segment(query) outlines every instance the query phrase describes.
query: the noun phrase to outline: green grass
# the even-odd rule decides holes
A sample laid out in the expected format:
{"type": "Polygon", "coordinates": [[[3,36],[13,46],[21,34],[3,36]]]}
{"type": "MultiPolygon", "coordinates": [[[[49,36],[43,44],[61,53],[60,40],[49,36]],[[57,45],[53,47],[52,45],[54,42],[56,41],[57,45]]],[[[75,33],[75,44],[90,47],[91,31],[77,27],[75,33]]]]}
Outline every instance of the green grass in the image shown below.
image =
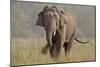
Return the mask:
{"type": "Polygon", "coordinates": [[[49,55],[49,51],[46,56],[45,54],[44,56],[41,52],[41,49],[45,46],[46,42],[46,40],[44,39],[38,39],[40,38],[36,39],[30,39],[18,38],[14,39],[16,38],[12,39],[11,44],[11,65],[22,65],[37,64],[41,64],[52,63],[67,62],[71,62],[86,61],[91,61],[95,60],[95,41],[92,39],[88,40],[91,41],[87,44],[81,44],[75,41],[73,44],[73,45],[70,52],[68,56],[66,58],[65,56],[63,48],[62,47],[61,53],[61,57],[60,55],[59,60],[55,61],[52,59],[51,58],[49,55]]]}

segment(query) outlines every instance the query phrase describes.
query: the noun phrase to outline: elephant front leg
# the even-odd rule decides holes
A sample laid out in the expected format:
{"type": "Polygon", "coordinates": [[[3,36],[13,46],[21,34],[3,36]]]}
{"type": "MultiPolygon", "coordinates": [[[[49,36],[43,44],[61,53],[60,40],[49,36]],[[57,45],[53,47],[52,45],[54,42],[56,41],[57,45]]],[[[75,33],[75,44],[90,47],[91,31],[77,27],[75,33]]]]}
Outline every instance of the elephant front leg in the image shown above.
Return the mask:
{"type": "Polygon", "coordinates": [[[56,41],[55,43],[52,51],[55,57],[59,57],[60,55],[61,48],[63,45],[65,41],[65,33],[66,35],[64,28],[59,28],[61,29],[57,29],[57,34],[55,42],[56,41]]]}
{"type": "Polygon", "coordinates": [[[58,39],[55,44],[54,43],[50,49],[50,56],[54,59],[58,59],[58,58],[60,55],[61,47],[64,43],[65,42],[61,39],[58,39]]]}
{"type": "Polygon", "coordinates": [[[56,44],[56,55],[59,56],[61,51],[62,45],[64,44],[64,40],[62,39],[58,40],[58,42],[56,44]]]}
{"type": "Polygon", "coordinates": [[[48,43],[43,47],[41,52],[44,54],[47,54],[47,52],[50,46],[49,47],[48,43]]]}

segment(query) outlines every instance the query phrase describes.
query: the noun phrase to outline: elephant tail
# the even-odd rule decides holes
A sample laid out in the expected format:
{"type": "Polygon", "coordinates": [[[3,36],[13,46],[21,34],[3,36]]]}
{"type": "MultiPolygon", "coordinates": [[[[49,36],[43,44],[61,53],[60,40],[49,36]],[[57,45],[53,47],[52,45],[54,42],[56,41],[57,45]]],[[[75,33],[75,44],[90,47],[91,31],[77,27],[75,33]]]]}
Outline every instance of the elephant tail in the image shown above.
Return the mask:
{"type": "Polygon", "coordinates": [[[89,43],[89,41],[83,42],[78,39],[75,37],[74,39],[78,42],[84,44],[89,43]]]}

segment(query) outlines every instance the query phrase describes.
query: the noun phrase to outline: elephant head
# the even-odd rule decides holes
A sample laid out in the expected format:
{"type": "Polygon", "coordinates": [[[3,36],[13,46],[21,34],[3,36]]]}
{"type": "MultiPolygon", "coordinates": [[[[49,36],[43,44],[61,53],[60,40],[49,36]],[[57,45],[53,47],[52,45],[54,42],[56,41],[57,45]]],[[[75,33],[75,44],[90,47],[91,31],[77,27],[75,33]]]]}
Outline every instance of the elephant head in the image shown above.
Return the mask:
{"type": "Polygon", "coordinates": [[[61,10],[55,6],[50,6],[52,7],[45,6],[42,11],[38,14],[38,18],[36,24],[37,25],[44,27],[44,28],[46,31],[46,38],[49,45],[52,45],[52,40],[53,34],[55,36],[56,35],[56,31],[58,31],[60,35],[60,32],[59,27],[63,27],[65,23],[66,21],[67,23],[66,19],[63,18],[65,18],[64,13],[65,12],[61,10]]]}

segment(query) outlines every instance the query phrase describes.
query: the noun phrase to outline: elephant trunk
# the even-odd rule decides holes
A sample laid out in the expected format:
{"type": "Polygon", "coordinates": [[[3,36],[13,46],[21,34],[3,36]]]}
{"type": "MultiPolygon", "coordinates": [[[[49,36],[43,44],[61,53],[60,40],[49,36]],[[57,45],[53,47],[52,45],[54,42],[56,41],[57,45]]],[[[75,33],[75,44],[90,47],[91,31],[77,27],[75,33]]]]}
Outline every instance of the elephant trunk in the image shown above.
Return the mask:
{"type": "Polygon", "coordinates": [[[52,46],[52,32],[50,32],[46,31],[46,37],[48,45],[48,46],[52,46]]]}
{"type": "Polygon", "coordinates": [[[46,37],[48,45],[51,46],[54,44],[55,39],[53,38],[55,38],[57,31],[56,33],[56,29],[54,29],[50,31],[46,31],[46,37]]]}

